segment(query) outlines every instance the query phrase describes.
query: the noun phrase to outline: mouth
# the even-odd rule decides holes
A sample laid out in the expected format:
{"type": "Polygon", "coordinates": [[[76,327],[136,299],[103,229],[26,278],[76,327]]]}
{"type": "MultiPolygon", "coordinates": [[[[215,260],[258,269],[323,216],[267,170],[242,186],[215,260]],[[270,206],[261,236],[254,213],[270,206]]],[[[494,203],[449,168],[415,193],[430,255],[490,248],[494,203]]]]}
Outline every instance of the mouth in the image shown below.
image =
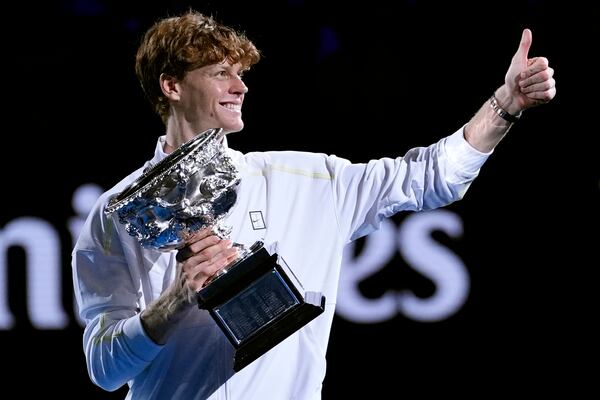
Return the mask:
{"type": "Polygon", "coordinates": [[[237,113],[241,113],[242,104],[232,103],[220,103],[223,107],[229,110],[237,113]]]}

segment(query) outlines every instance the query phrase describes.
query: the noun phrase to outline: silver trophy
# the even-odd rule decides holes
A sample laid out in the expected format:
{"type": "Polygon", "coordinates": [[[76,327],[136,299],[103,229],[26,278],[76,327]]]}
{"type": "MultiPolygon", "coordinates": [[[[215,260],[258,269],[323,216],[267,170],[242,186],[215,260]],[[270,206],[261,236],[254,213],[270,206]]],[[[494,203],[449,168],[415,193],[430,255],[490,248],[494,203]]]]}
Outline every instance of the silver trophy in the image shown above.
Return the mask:
{"type": "Polygon", "coordinates": [[[146,169],[142,176],[111,200],[105,209],[106,213],[117,212],[120,222],[124,224],[128,233],[137,238],[143,247],[167,251],[183,247],[187,238],[193,233],[206,227],[211,227],[216,234],[222,238],[229,235],[231,228],[223,226],[222,221],[236,201],[236,188],[240,181],[238,170],[227,155],[221,142],[224,135],[222,129],[209,129],[183,145],[160,162],[146,169]]]}
{"type": "MultiPolygon", "coordinates": [[[[166,251],[172,251],[184,247],[187,239],[196,231],[209,227],[221,238],[227,238],[232,230],[223,221],[236,201],[240,175],[222,143],[224,135],[222,129],[210,129],[201,133],[156,164],[147,168],[139,178],[110,200],[105,209],[107,214],[116,212],[120,223],[124,224],[127,232],[138,240],[143,247],[166,251]]],[[[259,240],[249,247],[235,243],[239,257],[209,280],[197,294],[198,306],[208,311],[235,348],[233,370],[238,371],[260,356],[324,311],[325,297],[317,292],[306,292],[282,258],[276,253],[270,254],[259,240]]]]}

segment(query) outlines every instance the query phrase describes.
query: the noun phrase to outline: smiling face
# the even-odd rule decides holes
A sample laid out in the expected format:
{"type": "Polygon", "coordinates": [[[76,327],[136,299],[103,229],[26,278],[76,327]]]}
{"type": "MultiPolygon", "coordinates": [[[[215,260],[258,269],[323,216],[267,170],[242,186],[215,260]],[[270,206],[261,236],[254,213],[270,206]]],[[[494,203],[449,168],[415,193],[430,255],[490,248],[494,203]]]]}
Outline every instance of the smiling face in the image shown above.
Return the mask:
{"type": "MultiPolygon", "coordinates": [[[[179,16],[165,18],[157,22],[145,33],[136,55],[135,71],[146,96],[167,127],[167,131],[180,131],[175,136],[190,136],[187,131],[190,127],[185,125],[186,117],[197,126],[197,110],[190,113],[189,106],[194,106],[189,102],[194,102],[198,105],[214,95],[222,96],[222,104],[231,103],[237,107],[247,89],[239,79],[239,73],[248,69],[259,61],[260,54],[256,47],[244,34],[217,22],[213,18],[191,10],[179,16]],[[185,104],[178,104],[180,99],[178,90],[185,86],[193,90],[201,85],[206,99],[186,93],[185,104]],[[178,106],[185,107],[185,119],[180,114],[173,118],[172,112],[179,111],[178,106]],[[224,72],[208,71],[219,66],[225,68],[224,72]],[[229,75],[214,76],[211,72],[229,75]]],[[[203,107],[203,111],[222,122],[220,112],[203,107]]],[[[239,130],[243,125],[238,115],[237,125],[225,129],[239,130]]]]}
{"type": "Polygon", "coordinates": [[[191,71],[186,74],[183,80],[177,83],[179,97],[178,101],[172,102],[173,114],[177,116],[178,124],[186,126],[195,134],[211,128],[222,128],[227,133],[239,131],[244,127],[241,110],[245,94],[248,90],[241,77],[242,72],[242,65],[238,63],[231,65],[227,60],[221,63],[204,66],[191,71]]]}

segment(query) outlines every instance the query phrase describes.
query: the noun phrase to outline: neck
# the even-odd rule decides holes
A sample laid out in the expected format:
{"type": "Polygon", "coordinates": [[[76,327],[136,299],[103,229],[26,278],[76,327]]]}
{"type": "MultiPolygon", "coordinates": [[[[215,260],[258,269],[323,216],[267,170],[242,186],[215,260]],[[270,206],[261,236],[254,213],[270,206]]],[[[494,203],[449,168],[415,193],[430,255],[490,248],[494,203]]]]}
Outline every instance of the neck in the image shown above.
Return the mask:
{"type": "Polygon", "coordinates": [[[180,121],[173,117],[170,117],[167,122],[166,127],[166,138],[164,148],[165,153],[170,153],[177,149],[183,144],[192,139],[196,134],[190,125],[184,122],[180,121]]]}

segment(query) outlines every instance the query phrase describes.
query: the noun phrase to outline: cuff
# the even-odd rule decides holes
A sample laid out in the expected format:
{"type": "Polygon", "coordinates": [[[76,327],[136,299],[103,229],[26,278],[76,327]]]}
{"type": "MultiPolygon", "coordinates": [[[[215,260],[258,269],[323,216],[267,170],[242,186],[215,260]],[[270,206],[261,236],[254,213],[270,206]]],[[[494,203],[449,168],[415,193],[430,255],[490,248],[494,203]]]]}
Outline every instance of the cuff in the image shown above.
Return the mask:
{"type": "Polygon", "coordinates": [[[123,326],[123,333],[129,340],[128,344],[132,352],[142,359],[150,362],[162,348],[163,346],[156,344],[146,333],[141,323],[139,312],[137,315],[126,320],[123,326]]]}
{"type": "Polygon", "coordinates": [[[464,137],[464,126],[450,136],[446,138],[445,145],[446,154],[448,159],[453,166],[455,171],[459,171],[463,174],[470,175],[476,175],[481,167],[493,152],[493,150],[489,152],[485,153],[479,151],[469,144],[464,137]]]}

